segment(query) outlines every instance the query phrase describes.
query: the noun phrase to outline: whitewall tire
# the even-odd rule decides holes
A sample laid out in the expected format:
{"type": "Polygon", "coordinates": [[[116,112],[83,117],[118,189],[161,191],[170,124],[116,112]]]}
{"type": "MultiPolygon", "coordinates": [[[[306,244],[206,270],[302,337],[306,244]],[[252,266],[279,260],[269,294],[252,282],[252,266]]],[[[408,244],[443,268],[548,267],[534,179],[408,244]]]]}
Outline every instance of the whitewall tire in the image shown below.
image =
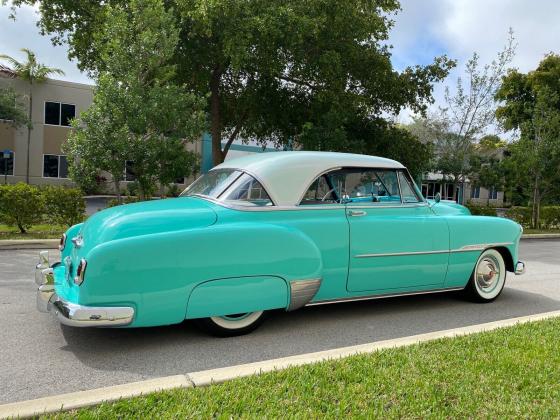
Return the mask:
{"type": "Polygon", "coordinates": [[[504,259],[499,251],[492,249],[488,249],[483,252],[478,259],[474,269],[470,280],[465,289],[468,297],[477,302],[490,302],[496,299],[502,292],[505,284],[506,276],[506,267],[504,259]]]}
{"type": "Polygon", "coordinates": [[[266,312],[262,311],[253,312],[240,314],[236,314],[198,319],[194,321],[199,327],[213,335],[224,337],[235,336],[246,334],[254,330],[264,322],[266,312]]]}

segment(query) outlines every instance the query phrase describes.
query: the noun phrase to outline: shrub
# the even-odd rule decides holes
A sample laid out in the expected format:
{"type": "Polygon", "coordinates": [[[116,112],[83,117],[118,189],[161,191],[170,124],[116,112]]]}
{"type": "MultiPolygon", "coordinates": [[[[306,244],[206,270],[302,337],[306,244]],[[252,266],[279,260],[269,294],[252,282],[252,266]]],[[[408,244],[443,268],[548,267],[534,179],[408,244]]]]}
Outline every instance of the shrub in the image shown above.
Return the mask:
{"type": "Polygon", "coordinates": [[[532,209],[528,207],[512,207],[507,210],[505,214],[507,218],[514,220],[525,228],[531,227],[532,209]]]}
{"type": "Polygon", "coordinates": [[[85,216],[85,203],[80,189],[74,188],[67,188],[60,186],[47,186],[42,188],[42,193],[44,197],[45,205],[45,213],[51,222],[60,225],[70,226],[82,222],[85,216]]]}
{"type": "Polygon", "coordinates": [[[177,184],[170,184],[167,190],[167,196],[170,197],[178,197],[181,192],[181,190],[177,184]]]}
{"type": "Polygon", "coordinates": [[[497,216],[496,209],[493,207],[487,206],[483,206],[475,205],[467,202],[466,206],[470,211],[472,215],[491,216],[497,216]]]}
{"type": "Polygon", "coordinates": [[[547,206],[541,207],[540,218],[540,223],[542,228],[551,229],[560,228],[560,206],[547,206]]]}
{"type": "Polygon", "coordinates": [[[124,204],[128,204],[135,203],[141,201],[137,197],[129,196],[124,196],[121,203],[119,203],[118,199],[112,199],[107,201],[107,208],[113,207],[124,204]]]}
{"type": "Polygon", "coordinates": [[[0,186],[0,218],[7,224],[11,226],[17,226],[21,233],[26,233],[31,226],[40,222],[44,211],[44,198],[40,191],[37,187],[23,183],[19,183],[14,185],[4,185],[0,186]]]}

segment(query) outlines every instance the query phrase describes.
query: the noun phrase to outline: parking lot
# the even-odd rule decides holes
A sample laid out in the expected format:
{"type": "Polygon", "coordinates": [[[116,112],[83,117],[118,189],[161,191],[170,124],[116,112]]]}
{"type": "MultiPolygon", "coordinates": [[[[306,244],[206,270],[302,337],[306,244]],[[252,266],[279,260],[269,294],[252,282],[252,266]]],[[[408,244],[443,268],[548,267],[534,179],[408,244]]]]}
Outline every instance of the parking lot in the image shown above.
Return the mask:
{"type": "Polygon", "coordinates": [[[289,313],[275,312],[260,329],[247,336],[225,339],[213,338],[200,333],[189,323],[168,327],[137,329],[79,329],[61,326],[53,316],[36,312],[33,274],[37,256],[37,250],[0,251],[0,404],[61,393],[84,390],[145,379],[243,363],[423,333],[560,309],[560,240],[522,240],[519,257],[527,263],[526,275],[516,277],[510,274],[503,294],[495,303],[485,305],[469,303],[452,294],[428,295],[311,307],[289,313]]]}

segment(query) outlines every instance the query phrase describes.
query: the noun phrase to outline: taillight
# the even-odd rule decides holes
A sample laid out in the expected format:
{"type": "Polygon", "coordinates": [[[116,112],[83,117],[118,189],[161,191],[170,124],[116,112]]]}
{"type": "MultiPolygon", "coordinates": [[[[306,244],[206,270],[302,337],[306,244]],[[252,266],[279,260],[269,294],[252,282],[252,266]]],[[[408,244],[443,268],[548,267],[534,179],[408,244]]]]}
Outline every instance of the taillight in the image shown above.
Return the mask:
{"type": "Polygon", "coordinates": [[[80,285],[83,283],[86,269],[87,263],[85,259],[81,259],[76,271],[76,275],[74,278],[74,282],[76,285],[80,285]]]}
{"type": "Polygon", "coordinates": [[[66,234],[62,234],[58,247],[60,251],[63,251],[65,247],[67,238],[67,236],[66,234]]]}

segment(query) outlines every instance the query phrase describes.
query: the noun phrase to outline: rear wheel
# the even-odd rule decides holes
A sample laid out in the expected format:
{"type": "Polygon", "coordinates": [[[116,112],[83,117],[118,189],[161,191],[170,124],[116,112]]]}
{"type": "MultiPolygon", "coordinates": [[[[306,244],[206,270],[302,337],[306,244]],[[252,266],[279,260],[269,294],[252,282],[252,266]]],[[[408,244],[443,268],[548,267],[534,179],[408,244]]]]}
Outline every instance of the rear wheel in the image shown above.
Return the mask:
{"type": "Polygon", "coordinates": [[[236,314],[214,317],[204,318],[195,320],[196,326],[213,335],[223,337],[237,336],[246,334],[254,330],[264,322],[265,318],[265,311],[253,312],[236,314]]]}
{"type": "Polygon", "coordinates": [[[471,278],[465,289],[466,294],[468,298],[474,301],[483,303],[495,300],[500,294],[504,288],[506,276],[506,268],[504,260],[500,252],[494,249],[488,249],[483,252],[477,261],[471,278]]]}

